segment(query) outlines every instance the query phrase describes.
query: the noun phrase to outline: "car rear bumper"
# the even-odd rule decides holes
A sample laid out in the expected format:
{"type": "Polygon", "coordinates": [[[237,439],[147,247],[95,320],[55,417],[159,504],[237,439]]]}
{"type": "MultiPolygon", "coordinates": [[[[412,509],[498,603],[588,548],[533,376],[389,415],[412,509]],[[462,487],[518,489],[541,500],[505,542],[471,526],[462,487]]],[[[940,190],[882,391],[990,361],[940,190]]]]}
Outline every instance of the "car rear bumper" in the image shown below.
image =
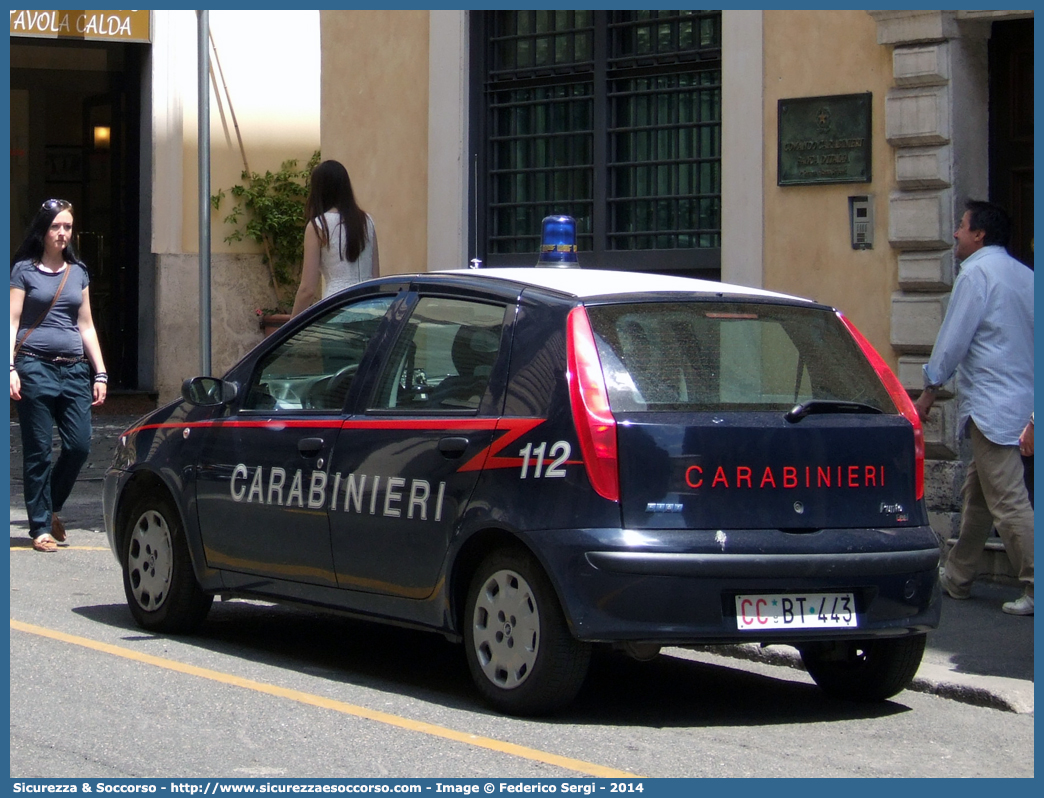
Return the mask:
{"type": "MultiPolygon", "coordinates": [[[[587,641],[636,641],[675,644],[743,642],[780,642],[901,635],[926,631],[938,625],[940,610],[938,579],[939,549],[929,527],[902,530],[901,539],[890,530],[821,530],[813,536],[789,534],[778,530],[731,531],[730,538],[744,542],[744,551],[722,551],[723,546],[708,546],[716,533],[691,532],[692,545],[688,551],[648,550],[656,546],[623,547],[621,530],[585,530],[541,536],[539,544],[575,634],[587,641]],[[856,602],[857,627],[750,631],[740,628],[736,615],[736,596],[758,594],[851,593],[856,602]]],[[[677,545],[679,537],[671,535],[669,541],[677,545]]]]}
{"type": "Polygon", "coordinates": [[[816,554],[785,554],[663,553],[600,551],[587,552],[586,558],[594,568],[607,573],[674,577],[709,578],[791,578],[831,576],[839,578],[877,576],[925,571],[938,567],[940,551],[936,545],[929,549],[907,551],[816,554]]]}

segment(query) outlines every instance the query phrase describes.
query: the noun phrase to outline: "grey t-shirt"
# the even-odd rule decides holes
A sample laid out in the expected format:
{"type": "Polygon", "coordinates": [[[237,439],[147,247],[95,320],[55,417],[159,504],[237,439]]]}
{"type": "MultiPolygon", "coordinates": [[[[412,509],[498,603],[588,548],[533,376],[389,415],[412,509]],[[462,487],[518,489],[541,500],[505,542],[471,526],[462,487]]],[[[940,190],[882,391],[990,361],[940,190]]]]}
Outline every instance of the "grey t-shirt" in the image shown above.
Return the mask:
{"type": "MultiPolygon", "coordinates": [[[[83,355],[83,346],[77,323],[83,292],[89,284],[89,278],[84,267],[79,264],[68,264],[69,276],[56,303],[23,343],[31,349],[49,355],[83,355]]],[[[26,331],[47,311],[65,272],[53,274],[38,267],[30,260],[20,261],[12,268],[10,286],[26,291],[16,341],[22,341],[26,331]]]]}

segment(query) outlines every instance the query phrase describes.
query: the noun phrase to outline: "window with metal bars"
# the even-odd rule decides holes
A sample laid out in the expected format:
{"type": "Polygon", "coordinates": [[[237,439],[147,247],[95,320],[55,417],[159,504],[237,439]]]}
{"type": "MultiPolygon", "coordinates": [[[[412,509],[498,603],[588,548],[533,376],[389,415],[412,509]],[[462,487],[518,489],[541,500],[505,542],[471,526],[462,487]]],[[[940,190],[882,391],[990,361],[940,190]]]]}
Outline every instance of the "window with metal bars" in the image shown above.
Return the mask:
{"type": "Polygon", "coordinates": [[[473,140],[482,143],[475,152],[476,188],[476,254],[490,265],[529,265],[538,249],[541,218],[552,213],[576,217],[582,266],[696,273],[715,277],[720,271],[721,144],[721,11],[473,11],[473,140]]]}

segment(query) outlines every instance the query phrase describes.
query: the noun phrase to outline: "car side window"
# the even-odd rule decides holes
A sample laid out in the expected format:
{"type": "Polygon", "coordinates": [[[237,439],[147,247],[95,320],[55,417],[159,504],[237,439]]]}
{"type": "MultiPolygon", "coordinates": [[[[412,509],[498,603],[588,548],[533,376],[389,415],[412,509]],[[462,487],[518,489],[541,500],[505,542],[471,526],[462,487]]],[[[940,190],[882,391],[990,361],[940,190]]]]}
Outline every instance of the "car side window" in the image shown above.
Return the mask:
{"type": "Polygon", "coordinates": [[[370,298],[334,309],[307,325],[266,355],[258,362],[247,388],[243,410],[261,411],[341,410],[368,345],[393,301],[393,295],[370,298]]]}
{"type": "Polygon", "coordinates": [[[491,372],[498,355],[505,316],[505,306],[474,301],[439,297],[421,297],[389,357],[370,408],[374,410],[429,411],[476,411],[487,388],[491,372]]]}

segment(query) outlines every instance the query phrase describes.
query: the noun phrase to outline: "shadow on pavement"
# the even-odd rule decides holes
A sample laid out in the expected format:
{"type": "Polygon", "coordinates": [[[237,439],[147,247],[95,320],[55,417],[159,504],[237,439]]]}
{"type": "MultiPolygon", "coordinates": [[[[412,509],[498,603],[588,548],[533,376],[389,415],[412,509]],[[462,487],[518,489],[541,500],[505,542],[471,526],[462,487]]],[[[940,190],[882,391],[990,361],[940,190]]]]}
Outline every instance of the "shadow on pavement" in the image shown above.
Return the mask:
{"type": "MultiPolygon", "coordinates": [[[[484,712],[471,680],[462,647],[435,634],[392,627],[281,606],[271,606],[243,601],[216,602],[199,633],[173,639],[192,647],[325,679],[329,682],[391,692],[449,708],[484,712]]],[[[595,655],[588,678],[576,701],[559,714],[538,722],[655,727],[750,726],[882,717],[909,711],[901,699],[875,704],[834,701],[802,677],[792,680],[664,655],[644,664],[606,651],[595,655]]],[[[129,642],[167,639],[138,630],[123,605],[81,606],[74,611],[84,617],[134,635],[121,638],[129,642]]]]}

